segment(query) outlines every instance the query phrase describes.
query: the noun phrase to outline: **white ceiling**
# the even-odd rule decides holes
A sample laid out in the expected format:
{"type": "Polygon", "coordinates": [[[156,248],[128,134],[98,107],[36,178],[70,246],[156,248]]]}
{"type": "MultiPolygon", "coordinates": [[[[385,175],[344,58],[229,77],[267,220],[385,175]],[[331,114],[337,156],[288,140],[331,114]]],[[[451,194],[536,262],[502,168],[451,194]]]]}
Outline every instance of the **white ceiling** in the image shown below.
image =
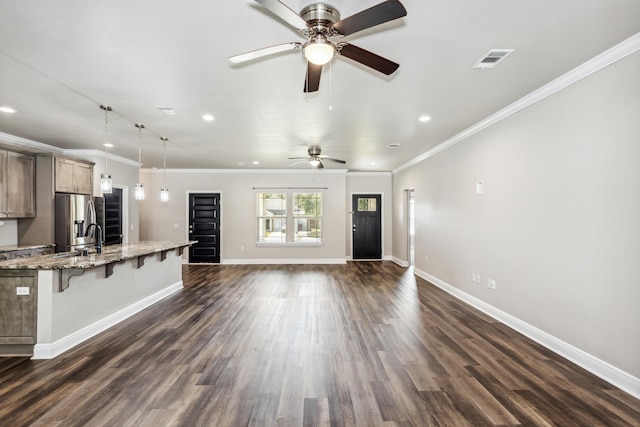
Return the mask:
{"type": "MultiPolygon", "coordinates": [[[[93,2],[82,0],[0,0],[0,104],[16,108],[17,114],[0,114],[0,132],[67,149],[104,149],[104,114],[98,104],[109,104],[113,109],[109,122],[110,153],[137,161],[137,121],[146,124],[142,136],[144,167],[162,167],[162,136],[168,136],[167,168],[309,168],[305,163],[291,166],[287,157],[305,156],[308,145],[319,144],[325,154],[348,161],[346,165],[324,164],[354,171],[390,171],[640,31],[640,3],[636,0],[446,0],[403,0],[408,16],[350,36],[345,40],[399,63],[401,68],[388,78],[340,56],[324,68],[319,92],[304,96],[303,85],[306,63],[300,50],[233,66],[227,57],[251,50],[292,41],[305,41],[297,32],[253,1],[152,0],[93,2]],[[516,50],[494,70],[475,70],[470,67],[491,48],[516,50]],[[172,106],[178,115],[172,117],[162,114],[156,106],[172,106]],[[216,117],[211,123],[201,119],[206,112],[216,117]],[[417,121],[424,114],[433,117],[427,124],[417,121]],[[400,144],[399,148],[389,149],[388,144],[400,144]]],[[[376,4],[381,0],[332,0],[344,18],[376,4]]],[[[287,0],[283,2],[296,12],[313,0],[287,0]]]]}

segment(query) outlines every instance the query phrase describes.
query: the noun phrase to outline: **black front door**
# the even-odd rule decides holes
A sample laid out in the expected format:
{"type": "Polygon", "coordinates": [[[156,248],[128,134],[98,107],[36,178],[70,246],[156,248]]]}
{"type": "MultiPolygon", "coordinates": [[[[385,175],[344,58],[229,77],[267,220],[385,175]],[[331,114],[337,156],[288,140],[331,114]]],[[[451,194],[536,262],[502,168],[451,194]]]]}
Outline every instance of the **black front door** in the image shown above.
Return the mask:
{"type": "Polygon", "coordinates": [[[189,239],[199,241],[190,247],[189,252],[189,263],[220,263],[220,193],[189,193],[189,213],[190,217],[189,226],[189,239]]]}
{"type": "Polygon", "coordinates": [[[352,196],[353,224],[352,222],[353,244],[353,259],[382,259],[381,218],[381,195],[359,194],[352,196]]]}

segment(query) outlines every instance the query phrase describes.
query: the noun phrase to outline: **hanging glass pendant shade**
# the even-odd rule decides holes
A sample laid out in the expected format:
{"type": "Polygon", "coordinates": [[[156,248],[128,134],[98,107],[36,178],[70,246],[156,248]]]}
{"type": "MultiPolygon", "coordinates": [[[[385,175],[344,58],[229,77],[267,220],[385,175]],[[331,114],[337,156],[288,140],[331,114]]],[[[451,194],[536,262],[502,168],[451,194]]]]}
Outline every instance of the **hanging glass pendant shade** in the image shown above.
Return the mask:
{"type": "Polygon", "coordinates": [[[107,173],[101,173],[101,180],[100,178],[101,185],[101,189],[103,194],[108,194],[112,193],[113,188],[112,183],[112,179],[111,174],[107,173]]]}

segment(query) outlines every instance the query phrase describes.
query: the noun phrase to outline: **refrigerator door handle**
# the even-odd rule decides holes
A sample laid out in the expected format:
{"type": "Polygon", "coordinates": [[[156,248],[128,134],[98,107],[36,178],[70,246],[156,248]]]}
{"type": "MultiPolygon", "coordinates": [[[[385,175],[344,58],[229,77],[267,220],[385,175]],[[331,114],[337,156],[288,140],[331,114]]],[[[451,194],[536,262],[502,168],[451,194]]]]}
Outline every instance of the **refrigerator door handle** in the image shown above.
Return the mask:
{"type": "MultiPolygon", "coordinates": [[[[89,225],[89,224],[93,224],[96,223],[96,213],[95,206],[94,202],[92,198],[90,198],[87,203],[86,220],[87,218],[87,229],[89,225]]],[[[95,235],[95,229],[90,231],[92,239],[95,235]]]]}

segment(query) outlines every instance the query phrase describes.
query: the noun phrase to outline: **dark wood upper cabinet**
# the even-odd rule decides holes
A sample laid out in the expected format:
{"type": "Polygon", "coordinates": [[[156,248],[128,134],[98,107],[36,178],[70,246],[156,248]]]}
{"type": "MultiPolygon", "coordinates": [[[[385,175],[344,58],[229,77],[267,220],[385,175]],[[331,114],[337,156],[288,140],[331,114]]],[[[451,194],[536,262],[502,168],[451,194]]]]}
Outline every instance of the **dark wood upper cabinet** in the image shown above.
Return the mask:
{"type": "Polygon", "coordinates": [[[55,162],[55,191],[58,192],[84,194],[93,195],[93,163],[79,160],[62,157],[56,157],[55,162]]]}
{"type": "Polygon", "coordinates": [[[36,212],[35,199],[35,156],[3,150],[0,150],[0,218],[21,218],[34,217],[36,212]]]}

